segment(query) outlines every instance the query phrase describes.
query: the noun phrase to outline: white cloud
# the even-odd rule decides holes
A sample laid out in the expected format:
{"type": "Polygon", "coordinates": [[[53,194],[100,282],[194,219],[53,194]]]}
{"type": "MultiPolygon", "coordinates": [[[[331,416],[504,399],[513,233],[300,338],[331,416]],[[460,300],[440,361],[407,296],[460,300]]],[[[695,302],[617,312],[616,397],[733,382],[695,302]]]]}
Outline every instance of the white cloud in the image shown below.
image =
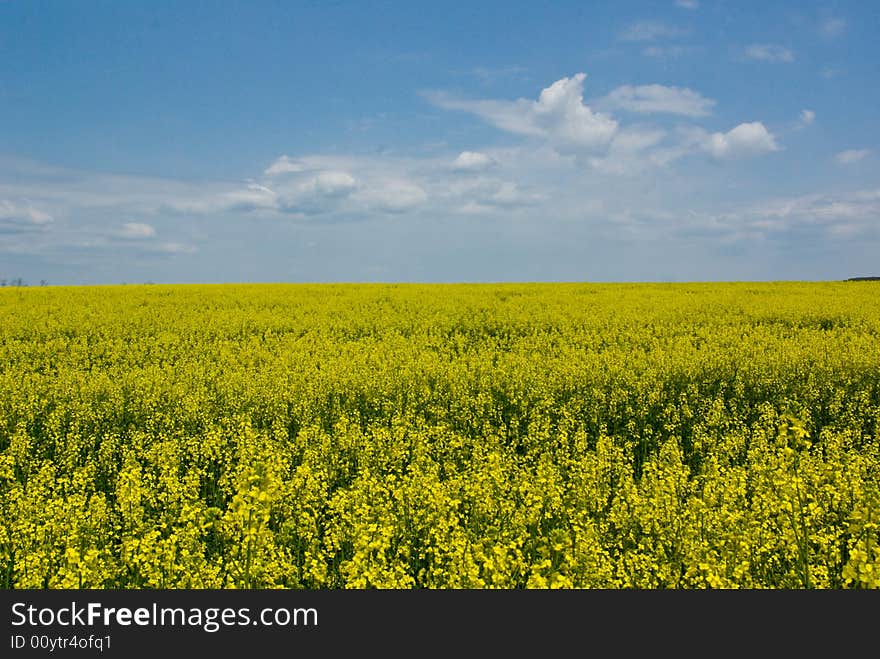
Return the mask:
{"type": "Polygon", "coordinates": [[[481,66],[471,69],[470,73],[484,82],[496,81],[496,80],[512,78],[522,78],[529,70],[520,66],[510,65],[512,66],[494,67],[485,67],[481,66]]]}
{"type": "Polygon", "coordinates": [[[815,194],[767,202],[750,209],[749,214],[756,221],[763,221],[765,226],[777,229],[790,229],[797,225],[809,224],[814,225],[838,225],[845,224],[850,226],[849,230],[858,225],[876,224],[876,219],[880,213],[880,190],[862,190],[853,193],[823,194],[815,194]]]}
{"type": "Polygon", "coordinates": [[[346,171],[327,171],[321,172],[311,180],[310,185],[312,185],[317,193],[323,196],[342,196],[352,192],[357,186],[357,180],[346,171]]]}
{"type": "Polygon", "coordinates": [[[532,102],[525,99],[514,101],[457,99],[442,92],[430,92],[424,95],[433,104],[444,109],[457,110],[471,113],[476,115],[504,131],[516,134],[536,137],[545,136],[545,131],[535,124],[533,113],[532,102]]]}
{"type": "Polygon", "coordinates": [[[247,185],[247,189],[254,192],[269,195],[275,195],[274,191],[267,187],[256,183],[250,183],[247,185]]]}
{"type": "Polygon", "coordinates": [[[616,135],[606,155],[589,159],[588,163],[591,169],[604,173],[621,176],[628,176],[640,173],[649,168],[661,167],[686,153],[685,150],[669,146],[659,146],[667,136],[666,131],[644,127],[623,129],[616,135]]]}
{"type": "MultiPolygon", "coordinates": [[[[276,203],[270,210],[292,219],[305,219],[321,215],[332,221],[347,220],[360,220],[385,214],[417,210],[430,199],[431,176],[448,177],[452,169],[449,158],[405,158],[389,156],[304,155],[287,161],[296,163],[298,171],[285,171],[283,176],[273,173],[269,185],[276,198],[276,203]]],[[[464,158],[460,161],[476,167],[484,154],[465,152],[475,154],[464,158]]]]}
{"type": "Polygon", "coordinates": [[[708,116],[716,102],[703,96],[697,92],[687,88],[665,86],[657,84],[637,86],[624,85],[615,89],[602,99],[601,103],[605,106],[641,113],[666,113],[694,117],[708,116]]]}
{"type": "Polygon", "coordinates": [[[689,53],[696,52],[697,48],[691,46],[671,45],[652,45],[643,49],[642,54],[649,57],[658,58],[677,58],[689,53]]]}
{"type": "Polygon", "coordinates": [[[800,114],[800,126],[808,126],[814,123],[815,119],[815,112],[811,110],[807,109],[803,109],[800,114]]]}
{"type": "Polygon", "coordinates": [[[544,200],[544,196],[533,191],[524,190],[521,185],[513,181],[494,178],[477,177],[451,184],[446,191],[447,197],[455,212],[467,214],[490,214],[500,209],[508,210],[531,206],[544,200]]]}
{"type": "Polygon", "coordinates": [[[44,166],[33,168],[10,160],[5,163],[0,162],[0,199],[30,199],[29,221],[46,224],[55,219],[53,232],[59,231],[75,218],[100,218],[107,235],[121,236],[120,216],[130,223],[152,225],[152,217],[174,215],[217,215],[231,212],[244,213],[268,211],[278,207],[277,197],[268,187],[256,183],[202,180],[186,181],[155,177],[126,176],[73,170],[44,166]]]}
{"type": "Polygon", "coordinates": [[[822,36],[831,39],[841,36],[845,32],[847,25],[847,20],[837,17],[828,17],[821,21],[819,25],[819,31],[822,36]]]}
{"type": "Polygon", "coordinates": [[[359,186],[358,180],[348,171],[336,169],[331,166],[325,169],[314,163],[309,167],[303,169],[304,173],[286,172],[287,176],[283,180],[273,179],[273,190],[274,196],[268,208],[275,209],[288,213],[304,213],[308,215],[327,213],[339,207],[359,186]]]}
{"type": "Polygon", "coordinates": [[[196,247],[192,245],[175,242],[166,242],[155,246],[155,251],[167,254],[191,254],[198,251],[196,247]]]}
{"type": "Polygon", "coordinates": [[[12,224],[40,226],[47,225],[53,221],[53,217],[47,212],[37,209],[27,202],[14,202],[8,199],[0,199],[0,222],[8,225],[12,224]]]}
{"type": "Polygon", "coordinates": [[[499,206],[518,206],[532,204],[542,199],[542,195],[526,193],[516,183],[508,181],[502,181],[497,190],[487,199],[492,203],[499,206]]]}
{"type": "MultiPolygon", "coordinates": [[[[498,268],[497,253],[509,254],[513,266],[541,253],[547,256],[535,266],[549,278],[654,277],[661,266],[676,274],[698,253],[707,274],[720,273],[728,246],[742,256],[741,270],[728,273],[731,277],[749,275],[751,265],[763,259],[797,268],[805,250],[821,244],[830,256],[844,244],[871,246],[880,235],[880,190],[822,194],[759,202],[744,187],[729,204],[731,185],[742,184],[747,163],[725,162],[724,167],[706,167],[705,156],[684,157],[708,151],[712,135],[646,123],[620,126],[602,153],[559,154],[547,143],[522,140],[519,145],[472,149],[500,164],[496,168],[462,174],[451,169],[460,152],[432,152],[424,156],[292,154],[303,170],[242,182],[196,181],[181,187],[171,180],[118,178],[84,172],[38,177],[0,171],[0,197],[22,207],[27,199],[32,207],[57,217],[50,230],[0,234],[0,252],[33,255],[35,270],[21,274],[32,279],[61,276],[37,271],[42,263],[87,264],[101,270],[131,260],[134,268],[161,259],[169,264],[161,273],[174,278],[173,258],[230,278],[251,277],[250,271],[229,275],[230,264],[221,260],[232,235],[242,240],[241,248],[258,255],[264,268],[305,258],[301,277],[349,277],[349,270],[339,274],[339,263],[357,263],[364,253],[378,256],[374,264],[394,266],[398,257],[421,268],[427,258],[445,262],[446,273],[478,272],[488,276],[498,268]],[[159,229],[142,240],[121,239],[122,222],[159,229]],[[169,206],[201,208],[204,214],[154,218],[169,206]],[[262,204],[230,211],[230,199],[253,194],[262,204]],[[301,207],[285,207],[282,200],[302,185],[301,207]],[[594,271],[552,270],[591,261],[598,263],[594,271]],[[10,192],[12,187],[29,185],[29,194],[10,192]],[[33,192],[40,189],[51,196],[51,204],[33,192]],[[316,255],[306,247],[319,242],[316,255]],[[791,261],[778,259],[782,249],[791,261]]],[[[742,153],[742,143],[755,144],[742,129],[719,133],[725,140],[715,155],[726,158],[742,153]]],[[[394,272],[403,279],[418,275],[394,272]]],[[[132,235],[150,232],[128,228],[132,235]]]]}
{"type": "Polygon", "coordinates": [[[617,122],[607,115],[595,112],[583,102],[583,85],[587,74],[579,73],[571,77],[562,78],[542,90],[537,101],[522,98],[515,101],[456,99],[441,93],[427,94],[428,99],[439,107],[473,113],[504,131],[524,136],[544,138],[559,149],[566,150],[595,149],[605,147],[611,140],[618,128],[617,122]]]}
{"type": "Polygon", "coordinates": [[[166,200],[161,201],[160,212],[165,211],[202,215],[232,211],[248,211],[271,208],[276,205],[276,195],[269,189],[261,185],[240,183],[242,184],[228,184],[219,189],[212,190],[210,185],[200,188],[194,185],[188,195],[186,191],[181,190],[179,195],[169,194],[166,200]]]}
{"type": "Polygon", "coordinates": [[[779,45],[771,44],[751,44],[745,48],[744,54],[749,59],[761,61],[781,62],[790,63],[794,61],[794,53],[789,49],[779,45]]]}
{"type": "Polygon", "coordinates": [[[373,186],[362,191],[358,196],[358,200],[375,210],[397,213],[411,210],[426,202],[429,197],[421,186],[406,180],[386,180],[380,185],[373,186]]]}
{"type": "Polygon", "coordinates": [[[673,39],[688,35],[689,30],[657,21],[640,21],[629,26],[619,34],[620,41],[637,42],[654,41],[664,39],[673,39]]]}
{"type": "Polygon", "coordinates": [[[651,215],[673,232],[687,235],[710,236],[721,242],[760,242],[768,238],[784,239],[787,243],[797,248],[799,240],[814,244],[818,233],[829,240],[845,240],[857,236],[877,235],[880,230],[876,220],[880,212],[880,190],[864,190],[851,193],[827,193],[766,200],[726,212],[688,212],[676,217],[660,211],[651,215]]]}
{"type": "Polygon", "coordinates": [[[457,171],[470,172],[483,171],[492,167],[497,164],[495,160],[484,153],[468,151],[462,151],[452,163],[452,170],[457,171]]]}
{"type": "Polygon", "coordinates": [[[291,173],[297,173],[305,171],[305,165],[299,161],[291,159],[286,155],[282,155],[271,164],[268,168],[264,170],[264,174],[268,176],[274,176],[291,173]]]}
{"type": "Polygon", "coordinates": [[[544,127],[551,136],[556,138],[564,144],[588,148],[601,144],[606,144],[617,130],[617,122],[607,116],[595,113],[583,103],[583,83],[587,74],[580,73],[570,78],[563,78],[542,90],[538,100],[532,107],[534,118],[537,124],[544,127]]]}
{"type": "Polygon", "coordinates": [[[691,10],[699,9],[699,0],[676,0],[675,3],[678,7],[691,10]]]}
{"type": "Polygon", "coordinates": [[[867,149],[853,149],[840,152],[835,155],[835,159],[838,164],[845,165],[852,164],[860,161],[869,155],[870,151],[867,149]]]}
{"type": "Polygon", "coordinates": [[[725,133],[716,132],[705,137],[701,145],[703,149],[715,158],[722,159],[741,157],[762,154],[779,150],[774,137],[761,122],[742,123],[725,133]]]}
{"type": "Polygon", "coordinates": [[[658,144],[666,135],[665,131],[658,129],[626,129],[618,133],[613,140],[610,151],[621,153],[634,153],[643,151],[658,144]]]}
{"type": "Polygon", "coordinates": [[[146,223],[134,222],[123,223],[120,235],[125,238],[136,239],[140,239],[152,237],[156,235],[156,231],[154,227],[146,223]]]}

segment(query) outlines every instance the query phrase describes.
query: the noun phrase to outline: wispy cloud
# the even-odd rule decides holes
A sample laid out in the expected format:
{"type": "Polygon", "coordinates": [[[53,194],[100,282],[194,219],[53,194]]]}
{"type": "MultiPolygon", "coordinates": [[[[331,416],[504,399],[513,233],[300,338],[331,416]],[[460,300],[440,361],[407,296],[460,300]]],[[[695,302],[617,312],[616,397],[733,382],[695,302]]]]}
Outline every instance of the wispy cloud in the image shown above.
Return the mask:
{"type": "Polygon", "coordinates": [[[824,38],[833,39],[839,37],[846,31],[847,26],[847,22],[845,19],[838,17],[827,17],[819,21],[819,32],[824,38]]]}
{"type": "Polygon", "coordinates": [[[619,109],[640,113],[663,113],[674,114],[691,117],[701,117],[709,115],[716,102],[691,89],[651,84],[652,85],[634,86],[626,85],[616,88],[599,102],[604,107],[619,109]]]}
{"type": "Polygon", "coordinates": [[[33,206],[29,201],[16,201],[0,198],[0,231],[19,231],[32,230],[49,224],[54,220],[50,214],[33,206]]]}
{"type": "Polygon", "coordinates": [[[699,8],[699,0],[675,0],[675,5],[678,7],[691,10],[695,10],[699,8]]]}
{"type": "Polygon", "coordinates": [[[406,177],[402,177],[394,179],[387,179],[380,184],[372,186],[364,190],[358,200],[370,210],[391,213],[401,213],[414,210],[429,200],[428,194],[419,184],[406,177]]]}
{"type": "Polygon", "coordinates": [[[684,45],[653,45],[645,47],[642,51],[642,55],[658,59],[674,59],[682,57],[689,54],[699,52],[700,48],[693,46],[685,46],[684,45]]]}
{"type": "Polygon", "coordinates": [[[872,230],[876,233],[878,227],[874,220],[880,213],[880,190],[867,189],[849,193],[814,194],[770,201],[753,206],[741,215],[741,219],[759,230],[781,232],[804,226],[824,227],[830,234],[843,237],[872,230]]]}
{"type": "Polygon", "coordinates": [[[841,165],[847,165],[856,163],[864,159],[870,154],[870,150],[866,149],[852,149],[842,151],[836,154],[835,157],[836,162],[841,165]]]}
{"type": "Polygon", "coordinates": [[[665,130],[643,126],[625,128],[618,132],[605,155],[592,157],[587,161],[590,169],[606,174],[617,176],[633,176],[650,169],[662,168],[694,150],[679,143],[668,141],[669,135],[665,130]]]}
{"type": "MultiPolygon", "coordinates": [[[[716,173],[715,186],[729,183],[729,173],[687,162],[687,157],[706,152],[705,142],[715,136],[703,131],[698,141],[675,130],[640,125],[620,127],[604,154],[563,156],[548,146],[525,139],[518,147],[476,148],[464,152],[415,157],[296,154],[303,171],[266,176],[257,184],[274,194],[275,205],[218,215],[210,213],[152,220],[118,204],[108,205],[96,196],[112,192],[88,182],[93,175],[78,174],[78,189],[55,190],[61,218],[40,231],[24,235],[0,234],[0,253],[28,254],[69,263],[109,264],[128,257],[142,262],[210,259],[217,248],[209,236],[212,227],[227,235],[242,236],[241,228],[230,234],[230,226],[255,220],[260,231],[247,231],[254,249],[263,241],[278,241],[291,226],[303,245],[355,235],[358,241],[381,240],[383,226],[406,227],[407,234],[439,240],[451,250],[459,249],[462,236],[487,235],[517,249],[529,249],[505,237],[519,235],[540,248],[564,249],[579,241],[596,246],[590,257],[601,258],[609,245],[626,244],[628,255],[643,248],[646,257],[661,244],[670,249],[692,249],[696,243],[709,261],[727,244],[746,251],[771,241],[793,252],[806,241],[832,247],[855,238],[876,239],[880,228],[874,219],[880,211],[880,191],[868,189],[855,193],[830,193],[756,201],[702,203],[694,193],[693,168],[716,173]],[[282,200],[303,183],[332,172],[348,174],[356,185],[343,195],[335,192],[352,187],[344,175],[323,176],[326,196],[313,196],[310,201],[321,208],[285,207],[282,200]],[[498,165],[487,170],[455,171],[451,165],[462,153],[481,154],[498,165]],[[88,188],[90,196],[90,208],[80,195],[88,188]],[[652,166],[651,176],[632,175],[652,166]],[[197,226],[204,234],[188,232],[186,226],[197,226]],[[60,203],[69,194],[70,204],[60,203]]],[[[724,134],[723,159],[732,158],[740,147],[758,142],[736,128],[724,134]]],[[[203,182],[205,188],[189,206],[212,207],[201,199],[217,192],[219,182],[203,182]]],[[[642,275],[650,277],[658,262],[650,261],[642,275]]],[[[613,278],[631,270],[604,271],[613,278]]],[[[710,179],[701,179],[699,185],[713,185],[710,179]]]]}
{"type": "Polygon", "coordinates": [[[141,239],[154,237],[156,235],[156,231],[154,227],[148,224],[139,222],[128,222],[123,224],[120,233],[122,237],[130,239],[141,239]]]}
{"type": "Polygon", "coordinates": [[[512,65],[511,66],[493,67],[478,66],[470,70],[470,73],[479,79],[484,82],[494,82],[492,81],[514,78],[521,78],[528,73],[528,69],[520,66],[512,65]]]}
{"type": "Polygon", "coordinates": [[[690,34],[690,30],[685,28],[658,21],[640,21],[630,25],[619,33],[619,40],[627,42],[648,42],[669,39],[675,39],[686,36],[690,34]]]}
{"type": "Polygon", "coordinates": [[[305,171],[305,165],[285,155],[283,155],[278,158],[268,167],[264,171],[264,175],[271,176],[288,173],[295,173],[305,171]]]}
{"type": "Polygon", "coordinates": [[[785,47],[774,44],[751,44],[745,48],[744,53],[745,57],[752,60],[789,63],[794,62],[795,58],[793,51],[785,47]]]}
{"type": "Polygon", "coordinates": [[[717,245],[726,242],[759,244],[767,240],[783,241],[794,250],[799,246],[798,237],[809,236],[808,243],[814,243],[818,237],[827,242],[844,241],[856,237],[880,238],[880,228],[874,220],[880,213],[880,190],[867,189],[849,193],[824,193],[764,200],[717,212],[693,211],[674,216],[660,210],[649,214],[653,221],[658,222],[669,233],[707,238],[717,245]]]}
{"type": "Polygon", "coordinates": [[[160,253],[167,254],[192,254],[198,251],[197,247],[193,245],[176,242],[165,242],[156,244],[153,250],[160,253]]]}
{"type": "Polygon", "coordinates": [[[790,124],[787,130],[796,132],[801,131],[813,125],[816,120],[816,114],[813,110],[807,109],[802,109],[795,120],[790,124]]]}

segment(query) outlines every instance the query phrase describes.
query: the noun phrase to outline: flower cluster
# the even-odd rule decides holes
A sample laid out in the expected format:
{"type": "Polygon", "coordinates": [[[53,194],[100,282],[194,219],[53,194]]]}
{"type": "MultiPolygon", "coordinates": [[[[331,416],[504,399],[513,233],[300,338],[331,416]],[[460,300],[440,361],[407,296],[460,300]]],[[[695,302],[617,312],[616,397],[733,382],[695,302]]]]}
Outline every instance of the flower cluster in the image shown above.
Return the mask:
{"type": "Polygon", "coordinates": [[[0,289],[0,587],[26,588],[879,588],[880,572],[880,288],[842,283],[749,284],[259,285],[0,289]]]}

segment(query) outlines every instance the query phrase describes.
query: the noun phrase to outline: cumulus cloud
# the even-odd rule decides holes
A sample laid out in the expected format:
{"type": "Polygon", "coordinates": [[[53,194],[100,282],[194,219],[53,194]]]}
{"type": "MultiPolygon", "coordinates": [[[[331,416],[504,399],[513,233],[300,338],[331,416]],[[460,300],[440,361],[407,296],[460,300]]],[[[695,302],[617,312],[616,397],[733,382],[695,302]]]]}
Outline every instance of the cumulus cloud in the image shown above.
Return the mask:
{"type": "Polygon", "coordinates": [[[780,45],[770,44],[751,44],[745,48],[744,55],[749,59],[760,61],[780,62],[791,63],[795,59],[793,51],[780,45]]]}
{"type": "MultiPolygon", "coordinates": [[[[710,180],[721,170],[683,161],[686,156],[707,153],[720,160],[777,150],[775,138],[759,121],[714,134],[702,129],[653,124],[649,115],[661,112],[688,119],[710,115],[715,103],[692,89],[659,85],[622,86],[597,102],[584,102],[585,74],[579,73],[548,84],[532,98],[469,100],[436,93],[429,98],[440,107],[468,112],[520,138],[500,149],[473,145],[468,151],[432,151],[420,156],[293,153],[267,160],[253,178],[240,181],[196,180],[189,181],[56,170],[47,173],[5,172],[0,165],[0,217],[28,217],[30,223],[57,218],[50,230],[19,235],[7,230],[0,251],[25,248],[59,255],[69,249],[102,251],[107,256],[124,249],[132,254],[189,254],[197,235],[211,236],[208,227],[254,220],[259,226],[255,241],[277,224],[279,232],[333,232],[338,223],[387,219],[390,214],[401,214],[395,221],[376,222],[376,227],[404,227],[407,223],[436,222],[435,228],[452,217],[478,232],[508,226],[514,231],[547,223],[581,224],[587,236],[606,229],[613,235],[619,221],[642,240],[653,230],[662,236],[665,225],[636,221],[652,209],[669,211],[669,223],[694,201],[694,171],[710,180]],[[681,161],[681,168],[667,166],[681,161]]],[[[371,228],[354,228],[367,236],[371,228]]],[[[723,166],[736,174],[736,164],[723,166]]]]}
{"type": "Polygon", "coordinates": [[[801,126],[808,126],[814,123],[815,119],[815,112],[808,109],[803,109],[800,114],[800,122],[801,126]]]}
{"type": "Polygon", "coordinates": [[[679,87],[652,84],[650,85],[636,86],[624,85],[615,89],[602,99],[601,103],[605,107],[615,108],[640,113],[666,113],[694,117],[708,116],[716,102],[691,89],[679,87]]]}
{"type": "Polygon", "coordinates": [[[862,160],[869,155],[870,151],[867,149],[853,149],[840,152],[835,155],[835,159],[838,164],[845,165],[853,164],[862,160]]]}
{"type": "Polygon", "coordinates": [[[654,41],[664,39],[673,39],[688,35],[689,31],[686,29],[664,23],[657,21],[640,21],[629,26],[620,33],[619,37],[620,41],[637,42],[654,41]]]}
{"type": "Polygon", "coordinates": [[[462,151],[452,163],[452,170],[457,171],[467,172],[484,171],[492,167],[497,164],[493,158],[484,153],[468,151],[462,151]]]}
{"type": "Polygon", "coordinates": [[[702,149],[714,157],[720,159],[734,158],[767,153],[780,150],[774,137],[761,122],[741,123],[726,133],[717,132],[706,136],[702,141],[702,149]]]}
{"type": "Polygon", "coordinates": [[[536,101],[521,98],[514,101],[457,99],[441,93],[427,93],[428,99],[438,107],[472,113],[504,131],[524,136],[544,138],[562,150],[587,150],[605,147],[611,140],[618,128],[618,123],[611,117],[594,111],[583,102],[583,89],[586,73],[579,73],[571,77],[562,78],[542,90],[536,101]]]}
{"type": "MultiPolygon", "coordinates": [[[[638,114],[669,114],[692,118],[709,116],[717,102],[689,88],[654,84],[637,86],[625,85],[615,89],[589,106],[583,100],[584,73],[579,73],[569,78],[563,78],[543,89],[535,101],[520,98],[514,101],[461,99],[439,92],[425,94],[438,107],[469,112],[510,133],[543,140],[547,146],[564,156],[572,156],[579,163],[607,173],[630,174],[652,167],[663,167],[688,154],[704,152],[719,160],[732,159],[779,150],[776,139],[761,122],[743,123],[726,132],[710,133],[699,127],[679,127],[669,134],[653,125],[623,125],[604,109],[620,110],[638,114]]],[[[464,152],[455,159],[451,169],[481,171],[489,164],[488,157],[477,152],[464,152]]],[[[801,121],[808,122],[815,118],[811,110],[801,113],[801,121]]]]}
{"type": "Polygon", "coordinates": [[[307,174],[289,173],[294,175],[273,183],[274,201],[270,208],[289,213],[296,212],[311,214],[325,213],[334,209],[360,187],[357,179],[347,171],[332,168],[324,169],[310,168],[307,174]]]}
{"type": "Polygon", "coordinates": [[[156,235],[156,231],[154,227],[146,223],[134,222],[128,222],[123,224],[120,234],[122,237],[132,239],[142,239],[152,237],[156,235]]]}
{"type": "Polygon", "coordinates": [[[355,178],[347,172],[341,171],[324,171],[316,175],[310,182],[316,192],[323,196],[342,196],[347,194],[354,190],[357,186],[357,182],[355,178]]]}

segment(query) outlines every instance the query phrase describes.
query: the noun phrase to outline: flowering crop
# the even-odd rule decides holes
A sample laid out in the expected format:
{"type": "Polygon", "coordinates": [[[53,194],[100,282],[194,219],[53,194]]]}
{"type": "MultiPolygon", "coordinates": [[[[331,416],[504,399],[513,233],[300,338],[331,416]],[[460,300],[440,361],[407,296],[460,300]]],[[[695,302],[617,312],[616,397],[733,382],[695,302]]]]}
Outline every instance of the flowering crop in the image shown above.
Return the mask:
{"type": "Polygon", "coordinates": [[[878,588],[880,575],[880,289],[868,282],[747,284],[249,285],[0,289],[0,585],[6,588],[878,588]]]}

